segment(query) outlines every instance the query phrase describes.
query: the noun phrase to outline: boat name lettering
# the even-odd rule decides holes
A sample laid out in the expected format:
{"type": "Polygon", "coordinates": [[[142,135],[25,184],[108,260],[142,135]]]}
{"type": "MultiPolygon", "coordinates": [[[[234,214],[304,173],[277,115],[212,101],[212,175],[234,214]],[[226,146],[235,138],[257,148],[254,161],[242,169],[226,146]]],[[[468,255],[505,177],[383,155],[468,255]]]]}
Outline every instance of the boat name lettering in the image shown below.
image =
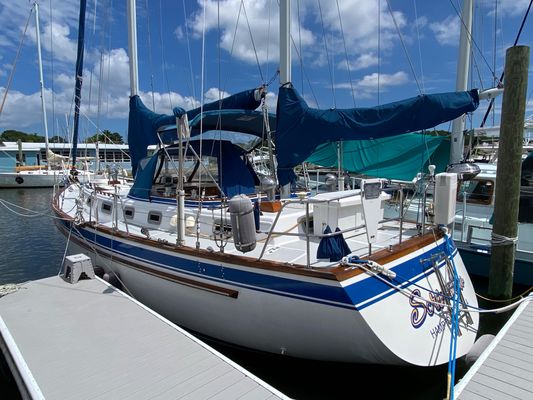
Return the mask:
{"type": "Polygon", "coordinates": [[[443,318],[438,324],[437,326],[430,330],[431,335],[433,339],[436,339],[440,333],[441,334],[444,330],[446,325],[446,322],[443,318]]]}
{"type": "Polygon", "coordinates": [[[414,328],[420,328],[424,323],[428,316],[432,317],[435,313],[443,310],[444,297],[441,292],[437,291],[429,293],[429,300],[425,300],[421,299],[421,293],[419,289],[414,289],[410,295],[409,302],[413,309],[411,312],[411,323],[414,328]]]}

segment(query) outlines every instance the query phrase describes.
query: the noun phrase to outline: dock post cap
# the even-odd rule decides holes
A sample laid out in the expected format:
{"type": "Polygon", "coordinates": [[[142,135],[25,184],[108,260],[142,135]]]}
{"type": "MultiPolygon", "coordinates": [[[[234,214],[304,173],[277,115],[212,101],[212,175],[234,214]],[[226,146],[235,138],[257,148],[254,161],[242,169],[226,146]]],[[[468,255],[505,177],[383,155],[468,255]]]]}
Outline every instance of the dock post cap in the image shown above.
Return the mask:
{"type": "Polygon", "coordinates": [[[94,279],[95,277],[94,271],[91,260],[87,255],[83,254],[77,254],[75,255],[66,256],[63,266],[61,276],[68,282],[72,284],[76,284],[84,273],[87,278],[94,279]]]}

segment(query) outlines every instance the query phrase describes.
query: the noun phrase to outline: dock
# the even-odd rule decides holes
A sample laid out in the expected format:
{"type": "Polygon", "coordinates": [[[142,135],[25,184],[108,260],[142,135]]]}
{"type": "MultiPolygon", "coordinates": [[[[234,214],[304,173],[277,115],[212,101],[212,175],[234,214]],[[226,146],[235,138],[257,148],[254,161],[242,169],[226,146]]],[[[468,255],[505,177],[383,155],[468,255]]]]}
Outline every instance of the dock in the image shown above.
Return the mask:
{"type": "Polygon", "coordinates": [[[519,306],[479,358],[455,387],[455,399],[468,400],[495,399],[499,400],[514,399],[533,399],[533,298],[531,294],[526,301],[519,306]]]}
{"type": "Polygon", "coordinates": [[[231,399],[284,399],[289,398],[192,335],[99,278],[84,279],[73,284],[57,276],[18,285],[17,290],[0,298],[0,346],[23,398],[36,399],[231,399]]]}

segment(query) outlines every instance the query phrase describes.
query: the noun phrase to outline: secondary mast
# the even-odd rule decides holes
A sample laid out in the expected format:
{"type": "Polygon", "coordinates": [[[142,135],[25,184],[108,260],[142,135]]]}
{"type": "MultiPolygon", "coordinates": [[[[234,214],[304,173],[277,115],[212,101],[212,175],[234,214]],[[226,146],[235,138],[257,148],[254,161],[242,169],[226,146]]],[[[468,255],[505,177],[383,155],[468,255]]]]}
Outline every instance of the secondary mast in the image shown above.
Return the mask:
{"type": "Polygon", "coordinates": [[[75,167],[77,155],[79,121],[79,117],[81,97],[82,79],[83,69],[84,47],[85,14],[86,10],[86,0],[81,0],[80,5],[79,22],[77,51],[76,70],[75,100],[74,119],[72,146],[72,171],[75,171],[75,167]]]}
{"type": "MultiPolygon", "coordinates": [[[[457,67],[456,90],[461,91],[467,90],[470,63],[472,22],[473,6],[473,0],[464,0],[461,18],[460,42],[458,62],[457,67]]],[[[463,161],[464,155],[464,138],[463,134],[465,123],[465,115],[453,120],[452,127],[450,157],[450,164],[455,164],[463,161]]]]}
{"type": "Polygon", "coordinates": [[[34,3],[35,11],[36,36],[38,56],[39,72],[40,84],[41,102],[42,110],[43,124],[45,135],[45,144],[47,163],[47,170],[50,170],[50,163],[48,159],[49,149],[49,144],[47,122],[47,118],[45,102],[44,91],[44,83],[42,62],[41,45],[40,36],[39,13],[39,7],[37,2],[34,3]]]}

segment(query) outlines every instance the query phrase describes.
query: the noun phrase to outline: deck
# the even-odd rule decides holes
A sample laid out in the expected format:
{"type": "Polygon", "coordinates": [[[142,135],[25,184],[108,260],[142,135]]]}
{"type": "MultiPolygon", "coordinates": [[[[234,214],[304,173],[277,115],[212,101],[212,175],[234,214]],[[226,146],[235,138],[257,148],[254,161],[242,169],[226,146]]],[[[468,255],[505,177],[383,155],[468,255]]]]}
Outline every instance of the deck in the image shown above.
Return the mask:
{"type": "Polygon", "coordinates": [[[275,399],[287,397],[255,376],[191,335],[133,299],[99,279],[82,280],[73,285],[57,276],[23,284],[17,291],[0,298],[0,345],[24,398],[42,399],[115,399],[119,398],[136,399],[275,399]]]}
{"type": "Polygon", "coordinates": [[[522,303],[476,362],[469,370],[455,388],[455,398],[463,400],[495,399],[499,400],[512,399],[533,399],[533,301],[533,295],[529,295],[530,301],[522,303]]]}

